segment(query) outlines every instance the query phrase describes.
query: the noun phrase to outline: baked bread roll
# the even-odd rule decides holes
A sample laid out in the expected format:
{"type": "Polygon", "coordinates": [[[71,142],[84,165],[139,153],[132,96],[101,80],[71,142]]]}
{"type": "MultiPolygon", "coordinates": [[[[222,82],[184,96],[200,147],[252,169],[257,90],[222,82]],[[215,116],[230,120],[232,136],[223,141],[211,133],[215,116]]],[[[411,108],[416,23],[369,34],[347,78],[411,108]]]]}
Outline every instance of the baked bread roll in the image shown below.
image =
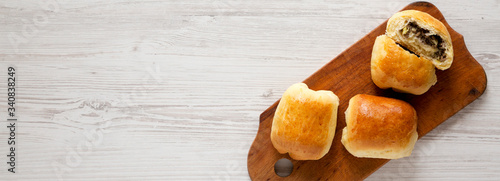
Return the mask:
{"type": "Polygon", "coordinates": [[[371,76],[373,81],[378,87],[383,89],[392,88],[396,91],[420,95],[429,90],[431,86],[437,82],[434,65],[424,57],[418,57],[405,50],[385,35],[382,35],[376,38],[373,48],[371,60],[371,76]]]}
{"type": "Polygon", "coordinates": [[[453,48],[450,35],[443,23],[426,13],[415,10],[406,10],[394,14],[388,21],[386,29],[386,35],[398,43],[402,45],[418,55],[432,61],[432,62],[439,70],[446,70],[451,66],[453,59],[453,48]]]}
{"type": "Polygon", "coordinates": [[[337,120],[337,111],[339,103],[339,99],[333,92],[324,90],[314,91],[309,89],[305,83],[297,83],[288,88],[283,95],[276,110],[273,120],[271,134],[271,139],[272,143],[279,153],[284,154],[288,152],[291,158],[298,160],[317,160],[323,157],[329,150],[334,137],[337,120]]]}
{"type": "Polygon", "coordinates": [[[341,142],[350,153],[357,157],[395,159],[410,156],[418,137],[417,130],[417,115],[415,109],[409,104],[400,100],[388,98],[361,94],[355,96],[350,99],[348,108],[345,113],[346,121],[346,126],[343,130],[341,142]]]}

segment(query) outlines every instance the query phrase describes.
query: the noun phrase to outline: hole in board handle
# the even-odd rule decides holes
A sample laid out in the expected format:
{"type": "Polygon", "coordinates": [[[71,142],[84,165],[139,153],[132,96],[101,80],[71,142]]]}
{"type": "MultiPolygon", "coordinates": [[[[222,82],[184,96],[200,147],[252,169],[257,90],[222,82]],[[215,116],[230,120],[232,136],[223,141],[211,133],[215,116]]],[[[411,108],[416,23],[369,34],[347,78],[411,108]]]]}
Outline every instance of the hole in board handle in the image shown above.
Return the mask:
{"type": "Polygon", "coordinates": [[[277,175],[281,177],[286,177],[290,175],[292,173],[293,169],[293,164],[289,159],[283,158],[276,162],[274,166],[274,170],[277,175]]]}

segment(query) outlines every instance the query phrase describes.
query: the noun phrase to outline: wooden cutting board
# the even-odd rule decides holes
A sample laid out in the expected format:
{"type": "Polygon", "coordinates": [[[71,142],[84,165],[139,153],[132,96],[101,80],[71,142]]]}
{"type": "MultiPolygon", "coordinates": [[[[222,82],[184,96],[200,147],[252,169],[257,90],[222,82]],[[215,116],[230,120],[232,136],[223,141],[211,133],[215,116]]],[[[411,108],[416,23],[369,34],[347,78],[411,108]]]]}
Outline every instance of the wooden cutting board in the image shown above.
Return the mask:
{"type": "Polygon", "coordinates": [[[272,105],[260,115],[260,123],[257,135],[250,149],[247,162],[249,174],[252,180],[279,180],[283,179],[296,180],[361,180],[365,178],[390,160],[385,159],[357,158],[350,154],[341,143],[342,129],[346,126],[344,113],[348,105],[349,99],[353,96],[361,93],[401,99],[413,105],[418,115],[418,133],[420,138],[476,99],[485,91],[487,82],[484,70],[479,63],[475,60],[467,49],[462,35],[451,29],[440,12],[433,4],[425,2],[416,2],[407,6],[402,10],[414,9],[428,13],[444,23],[451,35],[455,57],[451,68],[445,71],[435,70],[439,81],[426,93],[419,96],[397,93],[391,90],[381,90],[372,82],[370,72],[370,62],[373,43],[376,37],[385,33],[386,21],[339,55],[304,81],[312,90],[332,90],[340,99],[337,124],[335,136],[330,150],[322,159],[313,161],[294,161],[286,154],[279,154],[270,141],[271,123],[279,100],[272,105]],[[276,161],[282,158],[286,158],[291,160],[293,164],[293,171],[288,177],[282,177],[275,174],[274,167],[276,161]]]}

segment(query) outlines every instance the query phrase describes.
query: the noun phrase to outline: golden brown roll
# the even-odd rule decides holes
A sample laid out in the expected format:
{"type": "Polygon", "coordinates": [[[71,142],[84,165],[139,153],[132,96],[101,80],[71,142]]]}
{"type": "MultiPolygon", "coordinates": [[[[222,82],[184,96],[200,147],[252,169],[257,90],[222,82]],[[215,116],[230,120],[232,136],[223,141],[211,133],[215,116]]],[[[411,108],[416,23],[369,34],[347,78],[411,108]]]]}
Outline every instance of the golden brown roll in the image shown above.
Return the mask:
{"type": "Polygon", "coordinates": [[[388,21],[386,29],[386,35],[393,40],[407,48],[418,55],[432,61],[432,62],[439,70],[445,70],[449,68],[453,61],[453,48],[450,35],[443,23],[426,13],[415,10],[406,10],[394,14],[388,21]]]}
{"type": "Polygon", "coordinates": [[[290,157],[296,160],[317,160],[323,157],[329,151],[335,132],[339,99],[333,92],[324,90],[316,91],[310,90],[305,83],[297,83],[288,88],[283,95],[279,103],[274,116],[271,133],[271,141],[275,148],[282,154],[289,153],[290,157]]]}
{"type": "Polygon", "coordinates": [[[345,114],[346,120],[346,126],[343,130],[341,142],[350,153],[357,157],[381,158],[390,159],[395,159],[410,156],[418,137],[417,130],[417,115],[415,109],[409,104],[403,101],[395,99],[368,95],[359,94],[351,98],[345,114]]]}
{"type": "Polygon", "coordinates": [[[391,39],[384,35],[377,37],[373,47],[371,61],[371,76],[373,81],[378,87],[383,89],[392,88],[396,91],[420,95],[429,90],[431,86],[437,82],[434,65],[424,57],[418,57],[405,50],[399,46],[391,39]]]}

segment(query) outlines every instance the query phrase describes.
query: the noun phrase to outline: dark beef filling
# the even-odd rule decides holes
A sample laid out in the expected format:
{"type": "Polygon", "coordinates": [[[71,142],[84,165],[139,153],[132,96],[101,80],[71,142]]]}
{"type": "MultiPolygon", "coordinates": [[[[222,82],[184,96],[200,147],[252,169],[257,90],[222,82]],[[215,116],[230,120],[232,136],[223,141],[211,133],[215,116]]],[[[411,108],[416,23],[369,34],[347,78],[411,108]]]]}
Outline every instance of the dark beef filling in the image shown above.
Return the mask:
{"type": "Polygon", "coordinates": [[[414,22],[409,22],[404,28],[400,30],[402,35],[408,38],[411,34],[420,40],[424,43],[434,48],[436,51],[431,55],[430,56],[434,58],[439,58],[442,62],[446,57],[445,50],[445,45],[441,37],[437,35],[427,35],[428,32],[429,34],[429,30],[424,29],[420,27],[414,22]]]}

